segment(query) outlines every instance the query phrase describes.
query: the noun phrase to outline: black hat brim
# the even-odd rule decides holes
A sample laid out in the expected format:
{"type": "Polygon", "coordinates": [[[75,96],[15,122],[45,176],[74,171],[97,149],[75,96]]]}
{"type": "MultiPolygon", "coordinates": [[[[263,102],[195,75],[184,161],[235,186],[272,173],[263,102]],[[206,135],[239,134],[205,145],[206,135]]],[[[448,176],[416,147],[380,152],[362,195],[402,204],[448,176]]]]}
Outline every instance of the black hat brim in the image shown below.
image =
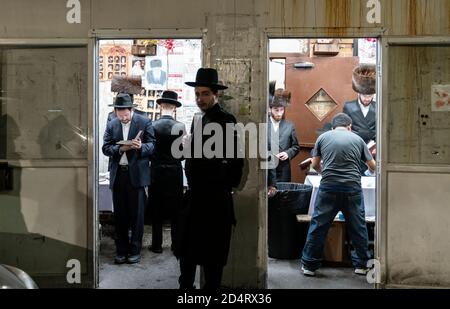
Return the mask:
{"type": "Polygon", "coordinates": [[[203,83],[191,82],[185,82],[186,85],[193,87],[207,87],[215,89],[222,90],[228,89],[228,87],[220,84],[203,83]]]}
{"type": "Polygon", "coordinates": [[[166,103],[174,105],[177,107],[181,107],[182,105],[179,101],[167,98],[160,98],[156,100],[156,103],[160,104],[161,103],[166,103]]]}

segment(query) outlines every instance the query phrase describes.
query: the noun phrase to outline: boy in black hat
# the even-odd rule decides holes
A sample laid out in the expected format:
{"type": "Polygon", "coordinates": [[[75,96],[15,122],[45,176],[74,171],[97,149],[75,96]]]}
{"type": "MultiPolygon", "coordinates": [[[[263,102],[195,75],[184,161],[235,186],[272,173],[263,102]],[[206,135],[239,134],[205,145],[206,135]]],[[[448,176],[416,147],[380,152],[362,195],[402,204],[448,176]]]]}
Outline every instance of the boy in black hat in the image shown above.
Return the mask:
{"type": "Polygon", "coordinates": [[[140,255],[143,233],[146,196],[144,188],[150,184],[149,158],[153,154],[155,138],[153,129],[150,120],[133,112],[133,102],[129,94],[118,94],[113,105],[115,110],[116,117],[107,123],[107,127],[104,136],[104,144],[102,148],[104,155],[111,158],[110,181],[110,186],[113,196],[114,213],[116,234],[116,256],[114,260],[116,264],[129,263],[136,263],[140,261],[140,255]],[[131,229],[131,239],[128,233],[131,229]]]}
{"type": "Polygon", "coordinates": [[[156,140],[155,145],[155,151],[152,157],[151,172],[151,184],[149,194],[149,208],[151,212],[152,226],[152,244],[148,249],[156,253],[162,253],[163,236],[162,231],[162,224],[164,219],[168,218],[171,222],[171,235],[173,244],[176,232],[175,213],[180,207],[183,195],[183,172],[181,163],[182,159],[173,157],[172,146],[175,141],[185,135],[186,130],[184,124],[174,119],[175,110],[182,105],[178,100],[178,96],[176,92],[172,91],[164,91],[161,98],[156,100],[159,105],[161,110],[161,118],[153,122],[153,126],[156,140]]]}
{"type": "Polygon", "coordinates": [[[209,68],[200,68],[197,73],[195,82],[185,82],[190,86],[195,87],[196,102],[203,114],[197,125],[193,124],[191,130],[194,134],[188,145],[190,158],[186,160],[185,166],[189,189],[187,196],[189,200],[189,205],[182,224],[184,228],[179,231],[180,237],[180,242],[175,251],[176,256],[180,259],[180,266],[181,274],[179,279],[180,289],[192,289],[197,265],[203,265],[205,279],[205,284],[203,288],[214,290],[219,288],[221,283],[223,268],[226,264],[229,250],[232,227],[236,222],[233,207],[232,188],[238,186],[242,177],[243,159],[238,158],[237,152],[238,144],[236,132],[231,132],[232,136],[227,136],[226,125],[236,123],[235,117],[221,108],[218,103],[218,91],[228,88],[219,83],[217,70],[209,68]],[[223,154],[227,154],[226,143],[227,137],[233,142],[235,152],[230,156],[223,156],[215,155],[211,157],[205,155],[203,150],[206,143],[213,137],[223,142],[223,154]],[[216,136],[217,132],[205,134],[204,128],[212,124],[221,127],[224,136],[216,136]],[[201,154],[198,156],[196,141],[200,136],[202,149],[201,154]],[[197,130],[201,130],[201,136],[197,135],[197,130]]]}

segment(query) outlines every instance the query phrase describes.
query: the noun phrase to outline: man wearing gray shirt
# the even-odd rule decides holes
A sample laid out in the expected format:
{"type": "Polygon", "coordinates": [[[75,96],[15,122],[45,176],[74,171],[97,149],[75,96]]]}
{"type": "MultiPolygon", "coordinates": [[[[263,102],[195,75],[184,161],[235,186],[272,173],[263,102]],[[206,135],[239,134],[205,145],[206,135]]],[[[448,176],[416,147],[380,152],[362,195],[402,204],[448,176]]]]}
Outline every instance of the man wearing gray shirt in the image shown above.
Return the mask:
{"type": "Polygon", "coordinates": [[[333,130],[322,134],[317,140],[313,154],[312,165],[317,171],[322,172],[322,177],[306,242],[301,260],[303,274],[307,276],[314,276],[316,271],[321,265],[324,244],[327,233],[337,213],[341,210],[346,220],[347,230],[354,249],[352,253],[352,260],[356,274],[365,275],[367,271],[367,262],[369,258],[367,230],[365,220],[364,201],[361,186],[361,180],[359,164],[360,160],[367,164],[371,172],[375,171],[376,165],[364,141],[357,135],[351,132],[352,120],[348,115],[341,113],[335,116],[332,121],[333,130]]]}

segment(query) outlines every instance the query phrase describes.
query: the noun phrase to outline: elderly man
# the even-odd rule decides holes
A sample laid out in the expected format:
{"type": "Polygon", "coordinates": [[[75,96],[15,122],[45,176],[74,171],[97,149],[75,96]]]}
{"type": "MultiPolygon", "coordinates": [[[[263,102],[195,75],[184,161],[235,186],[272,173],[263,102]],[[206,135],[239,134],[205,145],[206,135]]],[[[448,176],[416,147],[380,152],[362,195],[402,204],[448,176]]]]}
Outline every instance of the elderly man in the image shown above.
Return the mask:
{"type": "Polygon", "coordinates": [[[333,117],[332,124],[333,130],[322,134],[316,142],[312,163],[313,168],[322,173],[322,177],[314,207],[314,210],[306,242],[301,260],[303,273],[307,276],[314,276],[321,263],[325,239],[329,229],[336,215],[340,210],[344,215],[348,233],[354,249],[352,260],[356,274],[367,274],[366,265],[369,258],[367,229],[365,221],[364,202],[361,186],[361,177],[359,167],[359,162],[364,160],[371,171],[375,170],[376,164],[363,140],[357,135],[352,132],[352,120],[348,115],[341,113],[333,117]]]}

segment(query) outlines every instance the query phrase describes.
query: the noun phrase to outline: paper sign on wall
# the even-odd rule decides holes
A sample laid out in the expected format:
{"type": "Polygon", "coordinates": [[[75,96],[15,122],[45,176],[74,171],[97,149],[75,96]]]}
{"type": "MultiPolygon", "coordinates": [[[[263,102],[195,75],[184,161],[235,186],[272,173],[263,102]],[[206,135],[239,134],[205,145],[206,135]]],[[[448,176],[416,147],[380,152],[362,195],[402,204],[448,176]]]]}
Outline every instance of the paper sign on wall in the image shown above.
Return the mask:
{"type": "Polygon", "coordinates": [[[431,92],[432,111],[435,112],[446,111],[446,112],[450,111],[450,85],[432,85],[431,92]]]}

